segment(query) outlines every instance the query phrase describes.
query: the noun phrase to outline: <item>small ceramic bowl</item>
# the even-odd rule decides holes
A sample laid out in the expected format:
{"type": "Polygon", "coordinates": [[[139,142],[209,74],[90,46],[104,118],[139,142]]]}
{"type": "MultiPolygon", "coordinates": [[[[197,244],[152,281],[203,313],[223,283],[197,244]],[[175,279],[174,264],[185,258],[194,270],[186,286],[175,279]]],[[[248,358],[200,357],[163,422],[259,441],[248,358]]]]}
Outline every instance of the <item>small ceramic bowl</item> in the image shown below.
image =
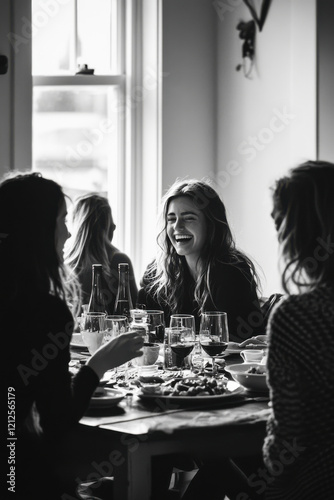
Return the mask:
{"type": "Polygon", "coordinates": [[[262,350],[248,349],[246,349],[242,351],[241,350],[240,354],[244,361],[244,362],[249,363],[256,362],[254,363],[259,363],[261,362],[264,355],[264,351],[262,350]]]}
{"type": "Polygon", "coordinates": [[[268,388],[265,370],[265,366],[261,365],[258,363],[243,363],[241,364],[234,364],[229,366],[225,368],[225,371],[229,372],[233,378],[237,382],[246,389],[256,392],[268,392],[269,388],[268,388]],[[262,371],[265,373],[247,373],[252,368],[258,371],[262,371]]]}

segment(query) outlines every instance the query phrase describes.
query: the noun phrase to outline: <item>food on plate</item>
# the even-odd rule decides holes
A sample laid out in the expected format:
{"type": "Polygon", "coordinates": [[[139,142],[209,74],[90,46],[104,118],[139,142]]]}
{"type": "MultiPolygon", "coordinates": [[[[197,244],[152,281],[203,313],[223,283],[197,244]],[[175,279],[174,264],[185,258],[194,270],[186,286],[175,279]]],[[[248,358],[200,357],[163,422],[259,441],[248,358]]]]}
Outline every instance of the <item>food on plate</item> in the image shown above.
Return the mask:
{"type": "Polygon", "coordinates": [[[172,380],[167,384],[163,386],[154,387],[153,392],[151,387],[143,387],[141,391],[145,394],[148,393],[166,396],[206,396],[221,395],[225,393],[226,389],[227,379],[218,379],[207,377],[196,377],[192,378],[187,378],[181,379],[179,378],[172,380]]]}
{"type": "Polygon", "coordinates": [[[266,369],[265,366],[261,365],[258,366],[254,366],[248,369],[247,372],[247,373],[252,374],[261,374],[261,375],[266,373],[266,369]]]}

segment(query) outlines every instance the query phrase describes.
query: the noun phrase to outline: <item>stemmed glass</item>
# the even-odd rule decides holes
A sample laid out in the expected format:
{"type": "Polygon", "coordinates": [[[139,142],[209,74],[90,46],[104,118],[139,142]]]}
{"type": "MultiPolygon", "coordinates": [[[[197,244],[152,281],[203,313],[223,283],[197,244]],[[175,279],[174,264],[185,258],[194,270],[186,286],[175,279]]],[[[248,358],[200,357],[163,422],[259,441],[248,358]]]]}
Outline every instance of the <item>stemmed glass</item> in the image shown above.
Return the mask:
{"type": "Polygon", "coordinates": [[[83,320],[81,323],[81,333],[83,341],[88,348],[90,354],[93,354],[103,343],[106,331],[106,314],[98,312],[87,312],[84,316],[83,320]]]}
{"type": "Polygon", "coordinates": [[[211,311],[207,312],[203,312],[201,317],[199,337],[200,335],[200,344],[203,349],[212,359],[212,375],[217,378],[217,367],[215,361],[216,356],[225,351],[228,345],[229,337],[227,318],[227,313],[218,311],[211,311]]]}
{"type": "Polygon", "coordinates": [[[195,344],[195,320],[193,315],[179,314],[175,314],[170,317],[169,340],[169,344],[172,351],[175,355],[175,365],[181,367],[181,372],[184,367],[184,359],[193,351],[195,344]]]}

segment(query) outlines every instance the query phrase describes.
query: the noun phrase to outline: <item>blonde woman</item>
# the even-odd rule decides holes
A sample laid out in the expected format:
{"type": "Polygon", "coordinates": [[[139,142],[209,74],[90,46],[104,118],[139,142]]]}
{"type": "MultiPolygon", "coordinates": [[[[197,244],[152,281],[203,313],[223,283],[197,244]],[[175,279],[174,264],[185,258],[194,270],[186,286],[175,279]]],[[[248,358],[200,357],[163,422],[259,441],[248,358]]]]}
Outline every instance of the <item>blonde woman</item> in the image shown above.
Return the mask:
{"type": "Polygon", "coordinates": [[[82,299],[82,304],[89,303],[92,281],[92,264],[102,264],[104,280],[104,295],[108,314],[113,314],[118,285],[118,263],[128,263],[129,269],[130,290],[133,306],[136,305],[138,291],[132,263],[129,257],[118,249],[112,243],[113,236],[116,226],[113,220],[111,208],[107,199],[100,195],[92,193],[81,197],[74,203],[72,214],[72,235],[65,248],[65,261],[75,273],[81,285],[82,299]]]}

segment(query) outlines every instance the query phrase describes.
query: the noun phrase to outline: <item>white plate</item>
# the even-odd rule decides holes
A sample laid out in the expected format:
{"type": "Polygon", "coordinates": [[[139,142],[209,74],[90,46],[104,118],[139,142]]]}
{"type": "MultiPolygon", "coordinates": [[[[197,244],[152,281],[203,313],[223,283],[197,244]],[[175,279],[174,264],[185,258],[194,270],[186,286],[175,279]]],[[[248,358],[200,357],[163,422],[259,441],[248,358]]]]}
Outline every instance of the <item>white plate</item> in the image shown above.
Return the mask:
{"type": "Polygon", "coordinates": [[[103,395],[96,397],[92,396],[90,403],[89,408],[107,408],[115,406],[125,397],[123,392],[113,389],[106,389],[103,395]]]}
{"type": "Polygon", "coordinates": [[[84,344],[81,333],[74,333],[73,332],[72,337],[70,344],[71,347],[80,349],[84,350],[88,350],[87,346],[84,344]]]}
{"type": "Polygon", "coordinates": [[[235,342],[229,342],[228,345],[227,349],[224,352],[222,357],[227,354],[233,354],[240,353],[243,349],[239,347],[239,344],[235,342]]]}
{"type": "MultiPolygon", "coordinates": [[[[258,349],[260,350],[267,349],[267,344],[263,343],[264,344],[255,344],[257,343],[245,345],[244,347],[240,347],[238,343],[234,342],[229,342],[226,351],[225,351],[223,356],[227,354],[241,354],[239,353],[243,350],[250,349],[258,349]]],[[[262,336],[261,336],[254,337],[262,342],[262,336]]]]}
{"type": "Polygon", "coordinates": [[[178,396],[164,395],[157,393],[150,393],[146,394],[142,393],[138,393],[138,396],[143,400],[153,400],[157,399],[170,402],[182,404],[186,404],[199,405],[206,404],[218,403],[230,400],[238,397],[242,394],[244,394],[244,389],[237,383],[233,381],[229,381],[227,384],[227,389],[225,393],[220,395],[210,395],[202,396],[198,395],[194,396],[178,396]]]}

